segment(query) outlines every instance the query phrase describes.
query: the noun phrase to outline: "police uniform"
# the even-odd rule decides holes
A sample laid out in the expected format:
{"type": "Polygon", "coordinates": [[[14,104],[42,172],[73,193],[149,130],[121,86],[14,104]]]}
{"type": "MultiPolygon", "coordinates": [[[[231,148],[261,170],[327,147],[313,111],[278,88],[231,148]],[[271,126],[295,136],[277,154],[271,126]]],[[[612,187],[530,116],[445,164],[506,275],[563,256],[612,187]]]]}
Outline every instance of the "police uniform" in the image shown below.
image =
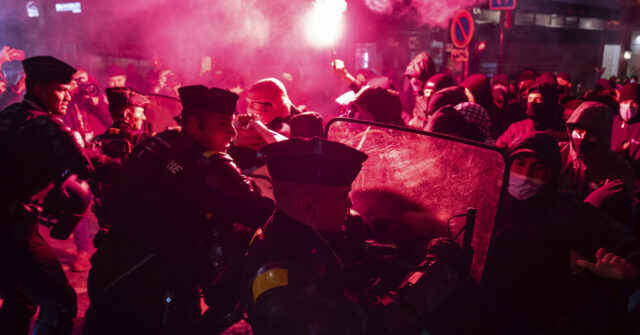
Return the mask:
{"type": "MultiPolygon", "coordinates": [[[[128,122],[118,119],[102,134],[95,137],[93,141],[98,151],[111,159],[96,167],[99,172],[92,187],[95,197],[94,209],[100,225],[101,231],[96,237],[96,244],[99,244],[99,240],[108,229],[106,222],[107,213],[117,191],[117,186],[122,176],[124,164],[135,146],[151,136],[149,133],[134,130],[128,122]]],[[[144,108],[150,101],[143,95],[130,88],[118,87],[105,89],[112,117],[117,117],[128,106],[140,107],[144,108]]]]}
{"type": "MultiPolygon", "coordinates": [[[[261,197],[253,190],[250,180],[240,174],[232,159],[226,153],[209,151],[185,131],[169,130],[151,137],[136,148],[128,160],[117,198],[111,208],[109,217],[110,231],[92,259],[93,267],[89,275],[88,286],[91,305],[87,315],[88,330],[90,334],[159,333],[182,334],[192,333],[199,327],[206,329],[216,328],[218,317],[224,318],[237,304],[238,277],[242,269],[238,259],[243,253],[251,234],[243,234],[243,227],[256,227],[264,222],[272,212],[272,202],[261,197]],[[203,319],[200,315],[200,290],[210,308],[203,319]]],[[[180,89],[184,115],[196,111],[231,115],[234,111],[238,96],[227,91],[199,86],[189,86],[180,89]]]]}
{"type": "MultiPolygon", "coordinates": [[[[423,262],[412,272],[398,289],[388,292],[381,298],[364,299],[364,292],[355,292],[347,284],[345,266],[341,257],[324,233],[291,217],[278,207],[278,196],[276,196],[276,210],[269,222],[256,232],[252,240],[243,277],[245,302],[248,318],[255,334],[417,334],[431,322],[450,289],[462,277],[460,249],[450,241],[439,240],[432,243],[423,262]]],[[[296,183],[300,188],[307,184],[341,186],[349,186],[360,171],[362,162],[367,158],[365,154],[340,143],[314,138],[310,140],[293,139],[268,145],[260,151],[266,156],[268,169],[274,182],[296,183]]]]}
{"type": "MultiPolygon", "coordinates": [[[[86,179],[93,168],[78,142],[59,119],[43,108],[42,102],[29,92],[22,102],[8,107],[0,113],[0,212],[0,273],[0,294],[4,300],[0,316],[0,323],[5,331],[26,334],[33,311],[28,311],[29,299],[39,306],[41,310],[34,329],[35,334],[57,331],[56,334],[71,334],[73,319],[76,314],[76,295],[66,278],[58,259],[53,250],[38,232],[36,211],[28,205],[35,201],[54,184],[60,184],[71,174],[77,174],[86,179]]],[[[23,66],[29,83],[45,85],[52,82],[69,84],[76,69],[50,56],[40,56],[23,60],[23,66]]]]}
{"type": "MultiPolygon", "coordinates": [[[[149,137],[147,133],[135,131],[127,122],[117,120],[102,134],[95,137],[94,141],[100,146],[102,153],[113,159],[118,159],[123,163],[131,152],[134,147],[145,139],[149,137]]],[[[116,116],[125,108],[129,106],[144,108],[151,101],[143,95],[130,88],[120,87],[106,88],[106,93],[109,104],[109,109],[112,116],[116,116]]]]}

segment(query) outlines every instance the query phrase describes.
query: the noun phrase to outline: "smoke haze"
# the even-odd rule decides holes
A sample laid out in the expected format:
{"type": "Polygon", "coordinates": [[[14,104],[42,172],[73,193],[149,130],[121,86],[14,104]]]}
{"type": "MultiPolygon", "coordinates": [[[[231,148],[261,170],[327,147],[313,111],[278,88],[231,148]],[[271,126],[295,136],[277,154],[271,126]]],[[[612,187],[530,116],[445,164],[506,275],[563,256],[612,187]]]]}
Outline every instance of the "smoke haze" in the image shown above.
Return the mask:
{"type": "MultiPolygon", "coordinates": [[[[160,0],[138,0],[82,1],[82,14],[54,13],[55,0],[38,0],[43,18],[36,20],[26,18],[25,2],[15,0],[1,0],[11,3],[11,8],[0,10],[0,17],[7,16],[24,17],[25,24],[35,25],[44,18],[49,49],[40,45],[26,52],[28,56],[48,53],[62,58],[79,67],[87,67],[89,71],[100,72],[119,58],[135,59],[141,57],[149,61],[155,57],[168,68],[181,75],[183,84],[206,83],[199,76],[202,57],[211,56],[213,69],[220,74],[211,84],[227,88],[238,83],[246,87],[258,79],[270,76],[282,79],[283,71],[292,74],[295,83],[284,81],[295,103],[305,103],[296,100],[296,91],[314,90],[314,100],[332,101],[343,85],[333,75],[329,66],[331,55],[328,48],[316,48],[305,38],[304,19],[312,6],[312,1],[270,0],[188,0],[182,1],[160,0]],[[73,52],[60,52],[59,44],[73,44],[73,52]],[[95,62],[96,56],[111,58],[95,62]]],[[[444,26],[457,10],[483,2],[478,0],[433,1],[429,0],[360,0],[377,13],[407,18],[419,25],[444,26]]],[[[350,26],[372,23],[348,22],[350,26]]],[[[143,75],[149,69],[142,67],[139,72],[143,75]]],[[[350,55],[337,55],[349,61],[350,55]]]]}

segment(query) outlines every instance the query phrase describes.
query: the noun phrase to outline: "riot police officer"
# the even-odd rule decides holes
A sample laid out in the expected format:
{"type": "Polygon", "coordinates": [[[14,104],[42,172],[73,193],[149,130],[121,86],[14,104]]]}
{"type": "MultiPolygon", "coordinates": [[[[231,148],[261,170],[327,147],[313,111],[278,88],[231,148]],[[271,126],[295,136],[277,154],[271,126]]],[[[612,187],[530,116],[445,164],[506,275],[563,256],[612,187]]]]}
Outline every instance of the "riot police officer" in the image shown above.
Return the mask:
{"type": "Polygon", "coordinates": [[[254,228],[263,223],[272,211],[272,203],[255,192],[249,179],[240,174],[233,161],[225,152],[235,132],[233,118],[238,96],[225,90],[198,85],[183,87],[178,91],[183,105],[181,130],[168,130],[151,137],[136,148],[128,160],[117,196],[107,219],[112,228],[92,259],[93,267],[89,275],[88,287],[91,305],[87,315],[87,331],[92,334],[150,333],[188,334],[201,329],[211,332],[219,330],[216,321],[222,320],[234,309],[237,302],[241,264],[238,260],[244,253],[250,234],[243,234],[249,227],[254,228]],[[204,317],[200,317],[200,290],[210,307],[204,317]]]}
{"type": "Polygon", "coordinates": [[[149,133],[141,131],[145,120],[145,107],[150,101],[143,95],[130,88],[120,87],[106,88],[106,93],[109,104],[109,111],[113,121],[112,125],[102,134],[94,138],[95,149],[109,158],[96,165],[97,174],[92,189],[95,196],[94,203],[94,210],[100,226],[100,231],[93,242],[98,246],[104,234],[109,228],[106,222],[108,209],[114,198],[117,191],[117,186],[122,176],[124,164],[134,147],[150,136],[149,133]]]}
{"type": "Polygon", "coordinates": [[[130,88],[120,87],[106,88],[106,93],[109,104],[109,112],[113,120],[113,124],[102,134],[94,138],[94,142],[98,144],[101,149],[102,153],[114,159],[118,159],[123,163],[134,147],[148,137],[148,133],[140,132],[146,119],[145,112],[145,107],[150,101],[143,95],[130,88]]]}
{"type": "MultiPolygon", "coordinates": [[[[76,296],[64,273],[59,261],[53,250],[38,232],[38,206],[50,190],[57,190],[68,181],[77,184],[77,179],[70,180],[69,176],[76,174],[86,179],[93,168],[78,142],[58,118],[66,112],[70,99],[69,84],[76,69],[51,56],[38,56],[24,60],[23,65],[26,75],[26,94],[23,101],[8,107],[0,113],[0,229],[0,294],[4,300],[0,314],[0,323],[5,332],[26,334],[29,328],[30,319],[34,312],[32,302],[41,309],[34,327],[34,334],[71,334],[76,310],[76,296]]],[[[53,207],[59,207],[60,203],[54,201],[53,207]]],[[[89,187],[80,187],[87,192],[89,187]]]]}
{"type": "Polygon", "coordinates": [[[369,300],[365,293],[356,291],[346,285],[345,263],[330,236],[343,231],[350,205],[349,196],[352,181],[356,178],[367,155],[344,144],[316,138],[310,140],[293,139],[268,145],[260,151],[266,156],[268,170],[272,178],[276,209],[270,220],[255,234],[249,249],[246,269],[244,273],[245,299],[249,320],[255,334],[416,334],[433,323],[441,304],[464,277],[462,257],[458,246],[447,240],[436,240],[431,243],[424,260],[397,289],[386,293],[382,297],[369,300]]]}

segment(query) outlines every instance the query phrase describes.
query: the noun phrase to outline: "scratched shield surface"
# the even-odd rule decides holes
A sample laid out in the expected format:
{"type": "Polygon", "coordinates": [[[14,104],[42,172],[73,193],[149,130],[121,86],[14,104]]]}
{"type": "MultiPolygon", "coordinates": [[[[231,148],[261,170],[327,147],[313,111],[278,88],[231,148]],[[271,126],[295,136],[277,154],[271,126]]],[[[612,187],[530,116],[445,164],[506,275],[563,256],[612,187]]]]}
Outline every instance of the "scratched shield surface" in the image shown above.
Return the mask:
{"type": "MultiPolygon", "coordinates": [[[[388,221],[398,220],[419,225],[420,229],[411,229],[411,233],[428,231],[425,237],[449,236],[455,237],[465,225],[466,217],[453,217],[467,212],[468,208],[477,209],[472,244],[474,255],[470,274],[479,282],[481,278],[490,243],[505,175],[505,160],[497,150],[485,145],[461,141],[424,132],[354,120],[336,119],[328,125],[327,134],[329,139],[343,143],[367,153],[369,157],[364,163],[360,174],[353,183],[351,195],[354,209],[360,213],[366,221],[388,221]]],[[[463,234],[456,240],[461,244],[463,234]]]]}

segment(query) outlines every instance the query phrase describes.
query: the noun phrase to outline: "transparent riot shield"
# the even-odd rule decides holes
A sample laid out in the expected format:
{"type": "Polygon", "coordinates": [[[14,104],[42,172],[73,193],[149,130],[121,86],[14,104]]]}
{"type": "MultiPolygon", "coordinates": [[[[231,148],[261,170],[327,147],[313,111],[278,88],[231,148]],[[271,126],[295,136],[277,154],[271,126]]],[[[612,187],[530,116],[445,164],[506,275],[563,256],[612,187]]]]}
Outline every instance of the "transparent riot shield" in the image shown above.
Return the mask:
{"type": "Polygon", "coordinates": [[[477,282],[481,280],[490,244],[505,179],[506,166],[504,156],[494,147],[453,137],[393,126],[358,120],[338,118],[331,120],[327,126],[328,139],[340,142],[365,152],[368,156],[359,175],[353,183],[351,197],[354,209],[361,214],[364,220],[394,242],[412,241],[423,247],[433,238],[443,236],[454,238],[463,246],[471,246],[473,251],[470,267],[470,274],[477,282]]]}
{"type": "Polygon", "coordinates": [[[168,96],[156,94],[148,94],[147,97],[149,98],[150,102],[145,109],[145,113],[147,120],[147,130],[151,132],[160,132],[165,130],[170,127],[179,126],[175,119],[177,117],[181,114],[182,109],[182,105],[179,99],[168,96]]]}

